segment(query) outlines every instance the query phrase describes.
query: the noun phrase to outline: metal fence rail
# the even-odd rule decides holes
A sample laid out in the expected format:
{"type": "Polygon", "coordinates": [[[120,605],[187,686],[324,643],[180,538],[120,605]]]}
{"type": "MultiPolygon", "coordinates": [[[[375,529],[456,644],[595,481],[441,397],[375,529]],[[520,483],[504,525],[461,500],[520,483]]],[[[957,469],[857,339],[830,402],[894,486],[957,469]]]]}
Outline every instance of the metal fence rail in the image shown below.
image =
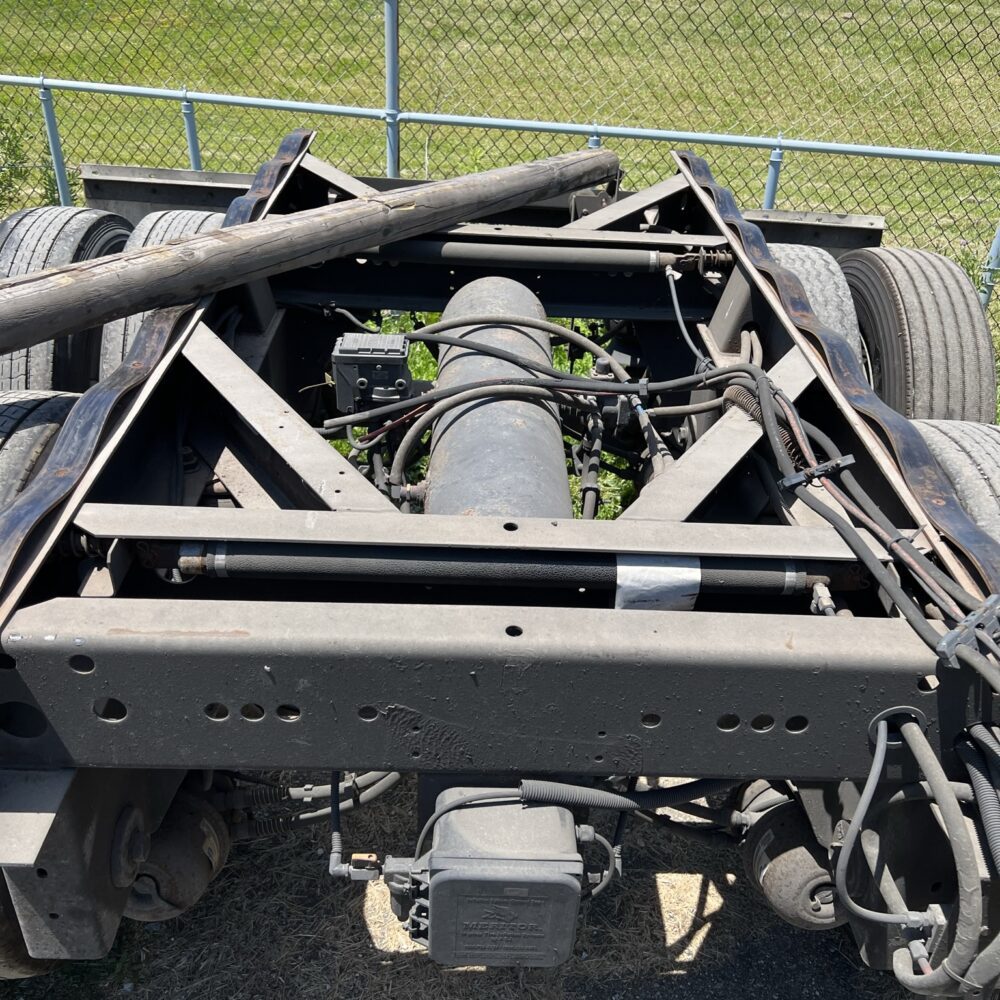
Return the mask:
{"type": "Polygon", "coordinates": [[[1000,18],[987,0],[854,0],[835,9],[816,0],[708,0],[695,10],[677,0],[644,0],[610,8],[585,0],[444,1],[438,0],[292,0],[240,9],[238,20],[229,4],[195,5],[179,0],[66,0],[58,5],[23,0],[0,27],[0,94],[0,210],[3,198],[4,130],[15,133],[28,165],[21,178],[66,201],[72,196],[73,174],[59,164],[95,160],[216,169],[250,169],[270,152],[276,133],[325,118],[318,151],[352,171],[433,177],[613,139],[634,187],[669,170],[666,143],[706,149],[716,175],[746,205],[886,214],[890,239],[949,252],[971,271],[981,267],[985,297],[1000,262],[1000,91],[1000,18]],[[86,81],[125,79],[136,87],[86,81]],[[38,169],[48,151],[53,166],[38,169]]]}

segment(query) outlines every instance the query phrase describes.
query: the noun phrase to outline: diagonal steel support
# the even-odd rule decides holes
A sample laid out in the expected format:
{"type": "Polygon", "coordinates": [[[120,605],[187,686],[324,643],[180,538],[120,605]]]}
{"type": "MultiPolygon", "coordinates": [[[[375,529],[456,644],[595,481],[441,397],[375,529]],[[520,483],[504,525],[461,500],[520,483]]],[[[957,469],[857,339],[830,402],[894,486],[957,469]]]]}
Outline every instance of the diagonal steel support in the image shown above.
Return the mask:
{"type": "Polygon", "coordinates": [[[228,404],[251,434],[257,447],[253,449],[253,459],[264,464],[291,496],[319,508],[396,512],[396,508],[306,422],[290,406],[207,327],[201,325],[184,348],[184,356],[228,404]]]}
{"type": "Polygon", "coordinates": [[[677,174],[643,190],[627,196],[599,210],[571,222],[564,228],[582,230],[597,230],[609,228],[645,211],[653,211],[658,215],[659,203],[689,188],[688,182],[682,175],[677,174]]]}

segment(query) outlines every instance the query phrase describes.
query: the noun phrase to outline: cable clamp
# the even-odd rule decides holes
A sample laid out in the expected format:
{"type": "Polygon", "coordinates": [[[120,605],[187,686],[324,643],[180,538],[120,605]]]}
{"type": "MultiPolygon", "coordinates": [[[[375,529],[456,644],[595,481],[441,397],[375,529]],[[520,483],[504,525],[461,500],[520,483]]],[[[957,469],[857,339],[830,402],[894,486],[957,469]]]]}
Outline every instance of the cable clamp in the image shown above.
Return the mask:
{"type": "Polygon", "coordinates": [[[905,542],[913,545],[915,537],[919,534],[920,530],[919,528],[910,535],[897,530],[895,534],[886,542],[886,547],[889,551],[905,542]]]}
{"type": "Polygon", "coordinates": [[[958,669],[960,665],[956,655],[957,649],[963,645],[977,649],[980,642],[994,649],[1000,634],[1000,594],[992,594],[974,611],[968,615],[952,629],[941,637],[935,649],[939,658],[952,668],[958,669]]]}
{"type": "Polygon", "coordinates": [[[966,988],[962,991],[963,995],[981,996],[983,991],[983,987],[967,979],[950,968],[947,963],[947,959],[944,959],[939,967],[951,980],[966,988]]]}
{"type": "Polygon", "coordinates": [[[854,464],[855,460],[852,454],[846,454],[785,477],[781,479],[779,485],[786,490],[793,490],[803,485],[811,484],[814,480],[840,471],[854,464]]]}
{"type": "MultiPolygon", "coordinates": [[[[357,783],[356,776],[353,776],[349,790],[354,809],[360,808],[361,804],[361,791],[357,783]]],[[[338,797],[337,792],[334,788],[333,793],[332,800],[338,797]]]]}

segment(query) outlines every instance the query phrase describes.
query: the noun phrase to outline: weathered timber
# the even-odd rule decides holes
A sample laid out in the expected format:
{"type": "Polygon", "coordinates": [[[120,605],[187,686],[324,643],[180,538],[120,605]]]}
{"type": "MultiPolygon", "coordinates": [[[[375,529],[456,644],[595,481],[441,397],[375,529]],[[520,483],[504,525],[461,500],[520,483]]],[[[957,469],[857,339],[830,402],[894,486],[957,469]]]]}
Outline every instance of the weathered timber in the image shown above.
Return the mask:
{"type": "Polygon", "coordinates": [[[587,150],[372,196],[186,238],[21,277],[0,285],[0,351],[13,351],[141,311],[195,301],[205,294],[431,231],[592,185],[617,175],[618,156],[606,150],[587,150]]]}

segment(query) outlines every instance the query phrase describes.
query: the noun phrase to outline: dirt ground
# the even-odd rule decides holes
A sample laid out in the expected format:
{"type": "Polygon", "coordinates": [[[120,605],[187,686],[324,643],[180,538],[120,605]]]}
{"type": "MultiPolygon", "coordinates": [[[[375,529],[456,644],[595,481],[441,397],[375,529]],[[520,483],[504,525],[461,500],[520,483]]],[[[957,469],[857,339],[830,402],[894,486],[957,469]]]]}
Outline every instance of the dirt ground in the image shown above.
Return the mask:
{"type": "MultiPolygon", "coordinates": [[[[320,826],[289,840],[237,845],[226,868],[197,907],[176,921],[145,925],[125,921],[112,954],[102,962],[71,965],[50,976],[0,988],[1,994],[23,1000],[83,1000],[126,997],[146,1000],[304,1000],[405,997],[409,1000],[655,1000],[701,1000],[708,997],[839,1000],[902,1000],[890,974],[864,969],[845,930],[816,934],[793,929],[775,917],[747,882],[738,853],[679,841],[649,827],[633,823],[627,842],[625,877],[584,908],[574,958],[559,970],[446,970],[431,964],[400,930],[389,909],[387,891],[379,884],[332,884],[326,873],[326,833],[320,826]]],[[[404,856],[413,846],[414,788],[408,781],[367,809],[347,817],[343,828],[348,851],[373,849],[404,856]]]]}

